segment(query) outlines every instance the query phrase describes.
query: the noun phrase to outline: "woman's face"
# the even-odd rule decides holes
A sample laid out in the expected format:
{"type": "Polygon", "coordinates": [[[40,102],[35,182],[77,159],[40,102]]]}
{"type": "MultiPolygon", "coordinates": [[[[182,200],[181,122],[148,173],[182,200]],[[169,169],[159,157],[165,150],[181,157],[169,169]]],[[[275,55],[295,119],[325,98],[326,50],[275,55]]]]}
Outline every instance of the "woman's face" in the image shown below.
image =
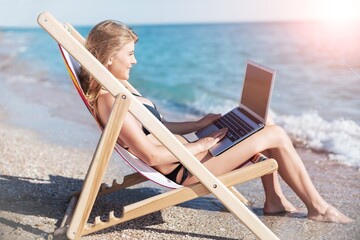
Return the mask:
{"type": "Polygon", "coordinates": [[[132,41],[123,46],[120,51],[119,51],[112,57],[108,63],[108,68],[111,73],[117,78],[121,80],[128,80],[129,78],[130,70],[133,64],[137,63],[134,53],[135,45],[136,44],[132,41]]]}

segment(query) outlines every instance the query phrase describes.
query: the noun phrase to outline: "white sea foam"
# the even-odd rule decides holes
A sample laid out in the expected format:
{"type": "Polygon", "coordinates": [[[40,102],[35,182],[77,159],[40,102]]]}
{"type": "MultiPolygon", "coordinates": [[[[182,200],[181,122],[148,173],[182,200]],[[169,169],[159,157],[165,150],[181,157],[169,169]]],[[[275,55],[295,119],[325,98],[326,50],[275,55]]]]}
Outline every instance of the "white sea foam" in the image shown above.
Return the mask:
{"type": "Polygon", "coordinates": [[[21,74],[17,74],[19,75],[8,75],[6,78],[6,82],[10,84],[20,83],[33,84],[38,83],[40,82],[39,78],[34,77],[29,75],[21,74]]]}
{"type": "Polygon", "coordinates": [[[204,91],[203,93],[199,93],[197,94],[197,98],[195,101],[189,102],[186,104],[196,109],[200,112],[205,113],[226,113],[237,105],[236,101],[230,99],[222,98],[218,96],[214,96],[214,94],[208,94],[210,93],[204,91]]]}
{"type": "Polygon", "coordinates": [[[335,160],[348,165],[360,167],[360,126],[355,123],[354,121],[345,119],[336,119],[332,121],[326,121],[316,112],[308,112],[299,116],[287,115],[279,115],[274,117],[276,123],[282,126],[288,133],[292,139],[303,142],[307,146],[316,150],[328,152],[330,159],[335,160]]]}

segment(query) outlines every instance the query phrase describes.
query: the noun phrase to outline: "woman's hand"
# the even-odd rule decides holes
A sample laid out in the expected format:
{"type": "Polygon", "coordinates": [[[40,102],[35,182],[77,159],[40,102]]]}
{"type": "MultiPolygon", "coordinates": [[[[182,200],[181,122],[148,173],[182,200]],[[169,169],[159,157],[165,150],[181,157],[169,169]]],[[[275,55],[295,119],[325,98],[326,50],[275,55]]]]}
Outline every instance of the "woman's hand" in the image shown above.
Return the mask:
{"type": "Polygon", "coordinates": [[[199,152],[202,152],[207,151],[214,146],[222,139],[224,138],[228,130],[227,128],[224,128],[217,131],[206,137],[199,139],[196,143],[199,147],[199,152]]]}
{"type": "Polygon", "coordinates": [[[199,130],[206,126],[210,125],[212,123],[221,117],[221,114],[209,114],[197,121],[185,122],[168,122],[164,120],[163,123],[172,133],[182,135],[194,132],[199,130]]]}
{"type": "Polygon", "coordinates": [[[199,127],[199,129],[200,129],[209,125],[220,118],[221,116],[221,114],[215,114],[211,113],[209,114],[208,114],[199,120],[198,119],[197,123],[199,127]]]}

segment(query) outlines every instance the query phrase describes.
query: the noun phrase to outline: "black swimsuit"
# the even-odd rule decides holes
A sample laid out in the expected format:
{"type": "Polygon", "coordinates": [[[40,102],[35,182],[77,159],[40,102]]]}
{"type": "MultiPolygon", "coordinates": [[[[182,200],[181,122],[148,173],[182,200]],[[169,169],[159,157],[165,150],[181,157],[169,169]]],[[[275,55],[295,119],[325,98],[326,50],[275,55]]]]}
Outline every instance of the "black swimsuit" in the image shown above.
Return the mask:
{"type": "MultiPolygon", "coordinates": [[[[154,104],[153,104],[154,106],[149,105],[147,104],[143,104],[159,121],[163,122],[163,120],[161,115],[154,104]]],[[[170,173],[165,175],[167,178],[175,182],[177,182],[176,179],[179,172],[183,166],[180,162],[179,165],[171,172],[170,173]]],[[[183,175],[179,183],[180,185],[185,181],[188,176],[189,171],[185,168],[183,168],[183,175]]],[[[148,135],[151,133],[144,127],[143,126],[143,130],[146,135],[148,135]]],[[[139,95],[133,93],[133,95],[140,97],[143,97],[139,95]]]]}
{"type": "MultiPolygon", "coordinates": [[[[162,116],[161,115],[157,109],[155,104],[153,102],[153,106],[149,105],[144,103],[143,105],[157,118],[160,122],[163,122],[162,116]]],[[[144,126],[143,128],[143,132],[147,135],[151,134],[150,133],[144,126]]],[[[132,93],[135,96],[144,98],[143,97],[143,96],[133,93],[132,93]]]]}
{"type": "Polygon", "coordinates": [[[187,169],[180,163],[179,164],[173,171],[168,174],[165,175],[165,177],[166,177],[174,182],[178,183],[178,184],[182,185],[183,183],[187,178],[189,173],[187,169]],[[176,179],[178,174],[181,169],[182,167],[183,169],[183,174],[181,178],[180,182],[177,182],[176,179]]]}
{"type": "MultiPolygon", "coordinates": [[[[161,114],[160,114],[156,108],[155,104],[154,107],[150,105],[144,104],[143,105],[160,121],[161,122],[163,122],[161,114]]],[[[143,132],[147,135],[151,134],[150,133],[144,126],[143,128],[143,132]]]]}

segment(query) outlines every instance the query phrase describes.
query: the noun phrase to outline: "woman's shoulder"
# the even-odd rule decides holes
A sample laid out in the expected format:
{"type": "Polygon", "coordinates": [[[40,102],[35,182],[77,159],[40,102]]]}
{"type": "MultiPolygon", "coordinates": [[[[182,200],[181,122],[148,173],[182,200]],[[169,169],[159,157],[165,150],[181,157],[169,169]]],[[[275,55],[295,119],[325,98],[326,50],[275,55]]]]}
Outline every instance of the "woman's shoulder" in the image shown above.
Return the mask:
{"type": "MultiPolygon", "coordinates": [[[[101,89],[98,96],[97,101],[97,103],[99,108],[103,106],[103,105],[112,107],[115,100],[115,99],[111,93],[104,89],[101,89]]],[[[155,104],[149,99],[137,93],[131,92],[134,96],[138,98],[139,101],[143,104],[155,107],[155,104]]]]}
{"type": "Polygon", "coordinates": [[[105,105],[103,104],[107,105],[110,104],[112,106],[115,100],[111,93],[105,90],[101,89],[98,96],[97,102],[98,106],[105,105]]]}
{"type": "Polygon", "coordinates": [[[100,98],[112,96],[112,94],[108,91],[104,89],[101,89],[99,92],[98,98],[100,98]]]}

